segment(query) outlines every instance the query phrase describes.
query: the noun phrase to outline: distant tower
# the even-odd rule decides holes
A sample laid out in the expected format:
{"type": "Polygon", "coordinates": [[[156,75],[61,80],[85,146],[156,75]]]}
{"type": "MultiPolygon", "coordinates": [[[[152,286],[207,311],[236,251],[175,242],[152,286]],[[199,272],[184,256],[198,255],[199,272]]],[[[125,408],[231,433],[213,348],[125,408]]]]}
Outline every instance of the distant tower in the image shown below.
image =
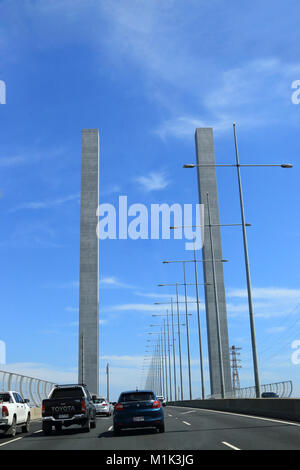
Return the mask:
{"type": "MultiPolygon", "coordinates": [[[[197,128],[195,136],[196,144],[196,154],[197,160],[199,200],[200,204],[204,204],[204,241],[202,252],[204,260],[212,260],[211,252],[210,233],[208,225],[207,192],[209,196],[212,227],[212,234],[215,260],[219,260],[223,259],[221,237],[217,183],[215,161],[213,134],[213,128],[197,128]]],[[[203,263],[205,290],[205,297],[208,343],[209,365],[210,377],[211,395],[219,395],[221,392],[221,369],[217,329],[217,321],[215,297],[214,292],[214,283],[212,263],[208,261],[203,263]]],[[[223,266],[223,262],[215,262],[215,268],[218,296],[219,318],[224,378],[224,384],[225,392],[232,392],[227,316],[223,266]]]]}
{"type": "Polygon", "coordinates": [[[230,351],[231,355],[232,378],[233,388],[234,393],[235,391],[240,390],[240,385],[238,369],[242,367],[239,363],[242,361],[237,357],[241,355],[239,354],[241,353],[237,352],[243,348],[238,348],[234,346],[232,346],[230,351]]]}
{"type": "Polygon", "coordinates": [[[79,383],[85,383],[90,393],[98,395],[99,385],[99,306],[99,242],[96,230],[98,221],[97,216],[97,211],[99,203],[99,134],[98,129],[83,129],[82,134],[81,190],[80,242],[80,283],[79,306],[79,352],[78,375],[79,383]]]}

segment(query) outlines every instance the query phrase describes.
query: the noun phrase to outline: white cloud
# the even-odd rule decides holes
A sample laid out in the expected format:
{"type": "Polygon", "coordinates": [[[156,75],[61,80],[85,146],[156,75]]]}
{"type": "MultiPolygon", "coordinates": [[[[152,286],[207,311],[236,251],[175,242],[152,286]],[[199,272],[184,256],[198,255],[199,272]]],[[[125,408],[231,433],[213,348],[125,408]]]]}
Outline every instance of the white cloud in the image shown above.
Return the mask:
{"type": "Polygon", "coordinates": [[[143,176],[137,177],[134,181],[138,183],[142,189],[148,192],[153,191],[161,190],[166,188],[170,183],[166,176],[164,172],[159,173],[155,172],[151,172],[148,176],[143,176]]]}
{"type": "Polygon", "coordinates": [[[79,201],[80,199],[80,194],[78,193],[79,194],[74,194],[54,199],[49,199],[44,201],[40,201],[30,202],[23,203],[10,210],[9,212],[15,212],[21,210],[33,210],[48,209],[52,207],[60,206],[66,203],[74,201],[79,201]]]}
{"type": "Polygon", "coordinates": [[[117,278],[112,276],[113,277],[105,277],[101,279],[100,280],[99,284],[101,288],[106,287],[125,288],[130,289],[134,287],[131,285],[118,280],[117,278]]]}

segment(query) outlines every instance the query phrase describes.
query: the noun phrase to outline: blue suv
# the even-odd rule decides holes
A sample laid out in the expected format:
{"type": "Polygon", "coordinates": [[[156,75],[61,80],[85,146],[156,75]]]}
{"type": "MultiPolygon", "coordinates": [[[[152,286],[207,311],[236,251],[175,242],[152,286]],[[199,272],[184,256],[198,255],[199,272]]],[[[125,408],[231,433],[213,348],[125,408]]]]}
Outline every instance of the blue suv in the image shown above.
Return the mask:
{"type": "Polygon", "coordinates": [[[134,391],[130,391],[122,392],[119,398],[118,402],[115,406],[113,416],[114,434],[118,435],[122,429],[129,428],[153,427],[158,429],[161,433],[165,432],[164,419],[164,414],[162,404],[157,398],[153,391],[145,390],[141,391],[138,390],[134,391]]]}

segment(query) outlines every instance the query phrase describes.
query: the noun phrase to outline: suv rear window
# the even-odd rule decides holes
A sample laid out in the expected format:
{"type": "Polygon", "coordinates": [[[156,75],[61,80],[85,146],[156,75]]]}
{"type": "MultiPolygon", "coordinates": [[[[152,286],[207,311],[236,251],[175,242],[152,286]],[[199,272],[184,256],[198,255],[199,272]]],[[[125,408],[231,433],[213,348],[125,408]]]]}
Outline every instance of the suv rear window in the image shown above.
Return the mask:
{"type": "Polygon", "coordinates": [[[55,388],[51,396],[51,399],[72,398],[84,398],[84,394],[81,388],[57,388],[56,390],[55,388]]]}
{"type": "Polygon", "coordinates": [[[155,398],[153,393],[151,392],[135,392],[131,393],[121,394],[119,401],[120,402],[126,402],[141,401],[145,401],[154,400],[155,398]]]}

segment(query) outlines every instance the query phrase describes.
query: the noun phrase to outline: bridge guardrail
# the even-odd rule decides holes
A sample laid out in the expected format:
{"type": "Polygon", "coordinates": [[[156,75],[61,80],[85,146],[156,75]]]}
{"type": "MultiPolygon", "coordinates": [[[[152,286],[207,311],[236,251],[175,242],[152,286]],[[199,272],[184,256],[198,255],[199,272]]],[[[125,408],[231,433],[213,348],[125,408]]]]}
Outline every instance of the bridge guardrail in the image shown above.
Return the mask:
{"type": "Polygon", "coordinates": [[[0,370],[0,391],[14,390],[20,394],[24,398],[28,398],[30,401],[30,407],[40,407],[43,399],[48,397],[50,391],[56,384],[52,382],[7,371],[0,370]]]}
{"type": "MultiPolygon", "coordinates": [[[[281,398],[290,398],[293,392],[293,383],[290,379],[289,381],[284,381],[268,384],[261,385],[261,393],[270,392],[274,392],[281,398]]],[[[256,390],[255,385],[251,387],[246,387],[235,390],[231,392],[225,392],[225,398],[256,398],[256,390]]],[[[220,399],[222,398],[221,394],[215,394],[207,397],[207,399],[220,399]]]]}

